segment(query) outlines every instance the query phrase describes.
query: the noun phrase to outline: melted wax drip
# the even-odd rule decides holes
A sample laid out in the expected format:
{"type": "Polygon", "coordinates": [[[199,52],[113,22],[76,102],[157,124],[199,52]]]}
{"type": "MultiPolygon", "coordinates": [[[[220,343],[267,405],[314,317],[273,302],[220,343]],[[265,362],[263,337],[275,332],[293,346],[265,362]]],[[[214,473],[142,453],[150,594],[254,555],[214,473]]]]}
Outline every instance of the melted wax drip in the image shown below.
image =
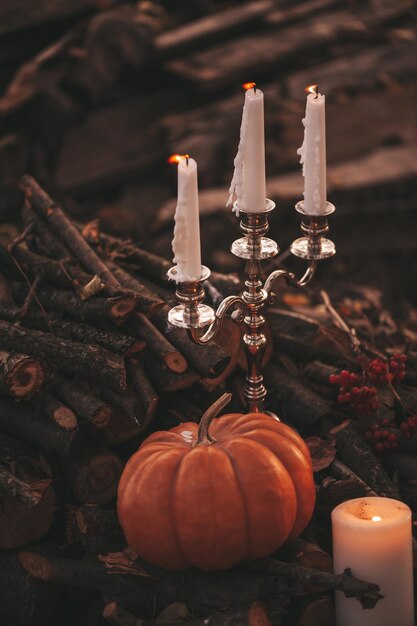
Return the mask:
{"type": "Polygon", "coordinates": [[[248,102],[245,98],[245,103],[243,109],[240,133],[240,139],[237,153],[234,162],[234,172],[229,190],[229,197],[226,206],[231,205],[236,198],[237,204],[233,208],[233,209],[238,217],[239,213],[238,203],[243,199],[242,191],[243,181],[243,174],[244,158],[247,141],[248,117],[248,102]]]}

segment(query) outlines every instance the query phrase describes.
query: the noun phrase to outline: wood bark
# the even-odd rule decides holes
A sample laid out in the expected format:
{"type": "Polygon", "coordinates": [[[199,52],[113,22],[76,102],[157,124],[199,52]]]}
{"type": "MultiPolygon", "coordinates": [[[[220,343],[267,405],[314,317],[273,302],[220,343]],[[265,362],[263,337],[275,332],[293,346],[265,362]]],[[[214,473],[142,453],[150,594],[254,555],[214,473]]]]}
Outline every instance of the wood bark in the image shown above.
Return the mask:
{"type": "Polygon", "coordinates": [[[33,449],[24,445],[18,440],[7,436],[2,433],[0,437],[0,499],[1,503],[0,512],[0,548],[4,549],[17,548],[37,540],[48,531],[53,521],[55,513],[55,494],[50,475],[50,469],[45,459],[33,449]]]}
{"type": "Polygon", "coordinates": [[[44,221],[35,211],[32,206],[30,201],[26,198],[22,213],[25,226],[30,229],[31,236],[28,238],[30,242],[33,235],[35,238],[37,251],[47,257],[51,257],[54,259],[67,259],[71,256],[69,251],[55,236],[44,221]]]}
{"type": "Polygon", "coordinates": [[[368,495],[373,496],[377,495],[375,491],[373,491],[369,485],[364,482],[361,478],[339,459],[335,459],[329,467],[331,474],[337,479],[346,481],[348,480],[357,483],[359,487],[363,488],[368,495]]]}
{"type": "Polygon", "coordinates": [[[164,302],[155,292],[150,291],[148,287],[143,284],[138,278],[134,277],[111,260],[106,259],[106,264],[112,273],[123,287],[136,295],[137,299],[137,309],[149,315],[154,311],[163,306],[164,302]]]}
{"type": "Polygon", "coordinates": [[[146,316],[140,313],[134,314],[129,322],[129,327],[132,331],[132,333],[144,341],[149,349],[173,372],[182,373],[186,371],[188,364],[184,357],[166,338],[152,323],[146,316]]]}
{"type": "Polygon", "coordinates": [[[66,431],[50,420],[28,404],[18,404],[9,399],[0,397],[0,429],[9,435],[17,437],[22,439],[30,444],[34,443],[46,450],[55,452],[62,457],[67,458],[75,454],[83,442],[83,436],[79,430],[66,431]]]}
{"type": "Polygon", "coordinates": [[[301,538],[297,538],[284,546],[280,553],[281,558],[297,564],[303,567],[332,573],[333,569],[332,559],[329,554],[316,544],[307,541],[301,538]]]}
{"type": "Polygon", "coordinates": [[[129,611],[138,612],[144,609],[155,591],[159,598],[163,597],[164,606],[174,601],[182,601],[193,610],[205,613],[215,610],[248,607],[258,600],[257,596],[265,585],[273,585],[277,593],[280,588],[287,594],[286,580],[296,583],[293,588],[295,593],[305,585],[313,584],[325,589],[337,589],[342,591],[349,597],[357,597],[364,607],[372,608],[381,597],[377,585],[354,578],[348,570],[339,576],[269,559],[248,563],[246,570],[208,574],[191,570],[180,575],[150,568],[155,578],[149,579],[149,571],[143,569],[123,554],[110,554],[97,560],[90,558],[80,560],[46,556],[27,551],[19,553],[19,559],[26,571],[36,578],[55,581],[61,584],[90,589],[100,589],[108,602],[113,601],[119,602],[129,611]]]}
{"type": "Polygon", "coordinates": [[[355,578],[349,569],[345,569],[343,573],[337,575],[292,564],[283,563],[272,558],[264,560],[248,562],[248,568],[252,571],[280,576],[290,579],[295,583],[299,583],[303,585],[312,585],[323,589],[344,591],[343,592],[347,598],[357,598],[364,608],[370,609],[374,607],[379,600],[383,597],[379,592],[378,585],[355,578]]]}
{"type": "Polygon", "coordinates": [[[106,385],[115,390],[123,390],[126,386],[126,371],[123,359],[117,355],[96,346],[91,346],[62,339],[48,333],[44,333],[36,330],[19,327],[0,319],[0,347],[4,349],[22,351],[35,357],[40,354],[66,374],[85,376],[106,385]]]}
{"type": "MultiPolygon", "coordinates": [[[[0,246],[0,258],[6,264],[16,268],[23,269],[26,274],[32,277],[40,277],[44,282],[49,281],[55,285],[65,289],[71,289],[77,291],[81,298],[86,298],[104,289],[105,285],[99,279],[97,288],[90,295],[89,287],[92,283],[95,277],[83,271],[76,260],[69,258],[65,258],[58,260],[39,255],[27,248],[20,245],[14,246],[12,243],[7,251],[3,246],[0,246]]],[[[93,282],[97,285],[97,280],[93,282]]]]}
{"type": "Polygon", "coordinates": [[[51,389],[55,395],[72,409],[80,421],[88,424],[96,429],[105,428],[110,419],[111,413],[111,407],[101,400],[79,388],[76,383],[71,383],[60,377],[55,377],[51,383],[51,389]]]}
{"type": "Polygon", "coordinates": [[[340,425],[329,430],[329,435],[335,438],[338,452],[341,460],[349,467],[373,490],[379,495],[394,498],[398,498],[399,494],[397,489],[386,473],[370,448],[360,433],[355,423],[351,420],[346,420],[340,425]]]}
{"type": "Polygon", "coordinates": [[[145,342],[137,338],[121,332],[104,331],[89,324],[81,322],[77,322],[70,318],[59,312],[48,312],[44,314],[40,311],[33,309],[28,312],[23,319],[20,319],[20,309],[12,304],[0,302],[0,318],[10,322],[20,321],[22,325],[42,331],[51,333],[61,338],[99,346],[111,352],[119,353],[124,356],[129,356],[140,352],[145,346],[145,342]]]}
{"type": "Polygon", "coordinates": [[[75,512],[75,517],[78,528],[81,533],[85,535],[94,535],[103,536],[114,533],[121,534],[122,532],[118,519],[116,510],[112,509],[103,509],[97,506],[87,504],[77,508],[75,512]]]}
{"type": "Polygon", "coordinates": [[[85,269],[93,274],[97,274],[104,283],[116,287],[120,285],[111,272],[91,248],[62,210],[37,183],[31,176],[24,176],[21,182],[21,187],[25,194],[26,199],[30,202],[35,211],[49,224],[51,228],[64,242],[75,258],[77,258],[85,269]]]}
{"type": "Polygon", "coordinates": [[[113,406],[131,422],[141,429],[145,426],[144,413],[144,409],[138,397],[132,389],[128,387],[121,395],[103,386],[102,394],[106,401],[113,406]]]}
{"type": "Polygon", "coordinates": [[[329,401],[324,399],[306,385],[297,377],[293,376],[283,369],[272,363],[270,363],[265,371],[265,379],[272,401],[272,405],[276,411],[281,412],[292,422],[296,424],[311,424],[320,419],[330,414],[332,405],[329,401]]]}
{"type": "Polygon", "coordinates": [[[3,549],[0,553],[0,584],[2,591],[2,600],[0,606],[0,623],[5,626],[29,626],[36,624],[47,624],[53,617],[59,603],[62,599],[62,594],[59,589],[28,575],[19,561],[17,552],[3,549]]]}
{"type": "Polygon", "coordinates": [[[157,358],[150,350],[146,349],[141,353],[141,361],[144,365],[145,371],[151,382],[158,392],[169,392],[187,388],[200,379],[200,376],[193,370],[189,367],[184,373],[176,373],[171,371],[161,362],[157,358]]]}
{"type": "Polygon", "coordinates": [[[137,441],[138,436],[143,429],[144,422],[139,422],[129,415],[124,412],[119,410],[112,404],[112,411],[110,419],[105,428],[94,431],[94,437],[102,446],[111,447],[127,442],[133,441],[133,446],[137,441]]]}
{"type": "MultiPolygon", "coordinates": [[[[123,323],[134,311],[136,304],[133,297],[125,295],[116,297],[104,298],[100,296],[86,300],[82,300],[78,294],[74,292],[48,288],[49,287],[41,287],[36,290],[36,295],[46,309],[60,311],[67,313],[79,320],[94,323],[98,321],[106,321],[117,325],[123,323]]],[[[23,285],[19,283],[11,283],[12,292],[16,298],[20,301],[24,300],[28,294],[28,289],[23,285]]]]}
{"type": "Polygon", "coordinates": [[[316,383],[320,385],[330,385],[329,380],[330,375],[338,374],[340,371],[340,369],[331,366],[320,362],[315,361],[308,364],[303,370],[303,378],[305,378],[311,382],[316,383]]]}
{"type": "Polygon", "coordinates": [[[156,411],[158,405],[159,399],[158,395],[151,383],[143,367],[137,358],[132,358],[127,360],[127,372],[128,380],[138,396],[142,405],[144,412],[144,417],[145,423],[149,423],[156,411]]]}
{"type": "Polygon", "coordinates": [[[170,342],[184,355],[191,367],[195,369],[205,378],[216,378],[225,370],[232,357],[224,351],[220,346],[213,342],[204,346],[200,346],[196,344],[189,338],[185,329],[169,326],[167,319],[169,308],[166,306],[154,314],[151,319],[162,333],[166,334],[170,342]]]}

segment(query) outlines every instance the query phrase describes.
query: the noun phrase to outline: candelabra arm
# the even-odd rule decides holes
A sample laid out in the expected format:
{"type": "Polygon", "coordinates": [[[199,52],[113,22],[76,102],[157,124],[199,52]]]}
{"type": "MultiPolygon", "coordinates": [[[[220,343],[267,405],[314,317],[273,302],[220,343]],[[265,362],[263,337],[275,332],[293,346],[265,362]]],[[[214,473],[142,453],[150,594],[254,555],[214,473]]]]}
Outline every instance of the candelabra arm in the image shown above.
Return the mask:
{"type": "Polygon", "coordinates": [[[232,295],[225,298],[220,304],[216,312],[214,321],[210,324],[206,330],[199,328],[190,328],[188,332],[194,342],[200,345],[204,345],[213,340],[221,327],[222,321],[233,306],[237,306],[231,317],[237,324],[243,321],[245,314],[245,303],[241,297],[232,295]]]}
{"type": "Polygon", "coordinates": [[[317,268],[317,261],[309,261],[307,269],[301,278],[297,279],[293,273],[283,269],[276,270],[270,274],[265,283],[264,288],[269,297],[269,301],[273,302],[275,298],[275,294],[272,292],[272,288],[275,281],[281,278],[285,279],[288,285],[296,287],[303,287],[309,283],[314,276],[317,268]]]}
{"type": "Polygon", "coordinates": [[[307,268],[303,276],[297,281],[295,281],[295,286],[299,287],[303,287],[309,283],[311,281],[315,274],[317,269],[318,262],[315,260],[310,260],[307,268]]]}

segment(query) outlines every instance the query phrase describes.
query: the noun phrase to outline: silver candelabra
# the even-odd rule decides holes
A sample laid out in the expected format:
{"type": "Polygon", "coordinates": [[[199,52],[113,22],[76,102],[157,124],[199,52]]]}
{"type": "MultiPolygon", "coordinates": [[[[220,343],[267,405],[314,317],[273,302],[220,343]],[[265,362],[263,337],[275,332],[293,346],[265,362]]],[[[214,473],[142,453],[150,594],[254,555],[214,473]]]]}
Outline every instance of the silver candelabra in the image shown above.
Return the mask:
{"type": "MultiPolygon", "coordinates": [[[[275,295],[272,290],[274,283],[282,277],[288,284],[298,287],[302,287],[308,284],[314,275],[319,261],[334,255],[336,251],[334,243],[325,237],[329,229],[327,217],[334,212],[335,206],[327,201],[325,214],[315,215],[305,213],[302,200],[296,204],[296,210],[302,215],[301,228],[303,236],[293,242],[290,249],[292,254],[309,262],[303,277],[297,279],[293,273],[282,268],[272,272],[263,284],[261,278],[261,261],[275,256],[280,251],[275,241],[265,236],[269,229],[268,215],[276,206],[271,200],[267,199],[265,212],[247,212],[240,210],[241,219],[240,226],[243,236],[232,243],[231,251],[235,256],[247,261],[245,271],[246,275],[245,289],[241,295],[229,296],[223,300],[215,311],[209,306],[203,303],[205,296],[203,284],[210,277],[210,270],[202,265],[200,280],[177,283],[176,296],[179,304],[169,311],[168,320],[174,326],[186,328],[193,341],[200,345],[207,344],[214,339],[226,315],[230,313],[233,321],[246,325],[243,337],[248,368],[243,392],[249,412],[258,412],[263,410],[263,403],[268,391],[263,384],[262,363],[266,340],[263,330],[265,319],[263,315],[265,305],[274,301],[275,295]]],[[[168,270],[168,279],[176,280],[176,266],[168,270]]]]}

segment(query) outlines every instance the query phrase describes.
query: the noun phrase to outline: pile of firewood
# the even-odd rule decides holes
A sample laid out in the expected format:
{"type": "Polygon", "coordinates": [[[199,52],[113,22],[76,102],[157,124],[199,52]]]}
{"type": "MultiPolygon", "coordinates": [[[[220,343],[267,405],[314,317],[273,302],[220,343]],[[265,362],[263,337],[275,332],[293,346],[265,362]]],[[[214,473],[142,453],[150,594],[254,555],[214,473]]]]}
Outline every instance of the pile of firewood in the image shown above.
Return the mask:
{"type": "MultiPolygon", "coordinates": [[[[165,315],[175,296],[164,276],[171,263],[132,244],[102,233],[96,221],[83,225],[73,221],[30,176],[21,183],[25,198],[22,234],[0,249],[2,271],[0,309],[0,494],[1,623],[23,625],[42,623],[60,613],[65,588],[70,595],[70,625],[84,615],[87,624],[151,624],[158,613],[162,624],[216,624],[293,624],[333,624],[332,590],[339,589],[371,608],[378,600],[378,589],[370,582],[332,574],[329,513],[340,502],[367,494],[403,498],[417,516],[417,428],[411,416],[417,413],[417,341],[415,313],[407,306],[396,319],[384,309],[381,292],[345,286],[318,294],[284,290],[280,307],[268,311],[269,350],[265,358],[269,408],[298,429],[310,446],[316,478],[317,502],[315,516],[302,538],[281,549],[272,559],[243,565],[223,574],[169,573],[140,562],[127,548],[113,504],[124,462],[151,430],[171,427],[183,421],[198,421],[207,405],[226,389],[234,391],[233,410],[241,410],[244,362],[238,326],[228,319],[218,344],[202,347],[193,344],[184,331],[168,327],[165,315]],[[376,392],[377,411],[370,405],[363,410],[340,395],[341,380],[354,376],[357,387],[367,385],[361,378],[374,359],[384,364],[397,360],[400,374],[382,381],[376,392]],[[48,590],[58,588],[57,605],[44,597],[45,582],[48,590]]],[[[213,302],[240,289],[236,277],[213,273],[206,292],[213,302]]]]}
{"type": "MultiPolygon", "coordinates": [[[[1,527],[5,529],[0,542],[2,548],[19,546],[44,534],[53,520],[56,495],[51,484],[52,470],[37,454],[31,454],[8,437],[16,437],[56,455],[64,471],[67,488],[77,502],[104,505],[114,497],[123,463],[120,458],[106,448],[136,439],[154,417],[160,398],[188,387],[198,380],[216,384],[230,371],[231,355],[217,344],[204,348],[195,346],[182,330],[168,329],[166,319],[167,301],[172,294],[149,279],[163,280],[167,262],[127,243],[101,235],[94,224],[83,229],[70,221],[65,214],[31,178],[27,177],[23,183],[26,200],[24,210],[25,229],[15,242],[0,248],[3,274],[0,308],[1,405],[0,430],[7,435],[2,442],[1,492],[12,497],[10,505],[0,516],[1,527]],[[138,279],[113,259],[130,255],[149,278],[138,279]],[[12,510],[21,522],[11,526],[8,521],[12,510]]],[[[213,275],[213,289],[234,287],[237,280],[227,276],[213,275]]],[[[169,399],[171,413],[186,411],[180,400],[169,399]]],[[[194,407],[193,419],[199,418],[199,410],[194,407]]]]}

